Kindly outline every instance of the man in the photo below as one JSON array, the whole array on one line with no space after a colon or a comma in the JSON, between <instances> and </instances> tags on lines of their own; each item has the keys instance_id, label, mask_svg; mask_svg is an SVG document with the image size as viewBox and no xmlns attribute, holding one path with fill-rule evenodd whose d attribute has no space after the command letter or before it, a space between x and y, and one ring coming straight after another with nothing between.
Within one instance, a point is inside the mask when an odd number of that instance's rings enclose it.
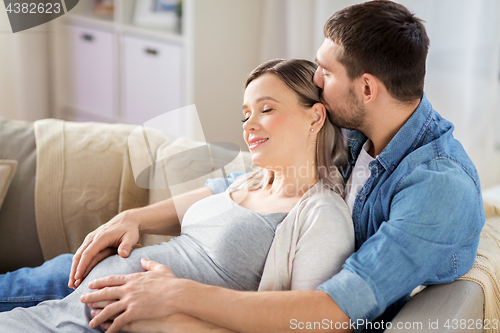
<instances>
[{"instance_id":1,"label":"man","mask_svg":"<svg viewBox=\"0 0 500 333\"><path fill-rule=\"evenodd\" d=\"M484 219L478 174L461 145L452 136L453 126L435 112L423 92L425 64L429 41L422 23L403 6L389 1L373 1L345 8L332 16L325 25L325 39L317 54L318 70L313 81L323 90L323 98L332 122L352 130L348 139L353 161L345 172L349 192L345 200L352 209L357 251L346 261L341 272L312 291L260 292L239 292L176 278L165 266L146 261L143 265L148 272L97 280L92 287L97 288L109 287L83 297L82 301L94 308L105 308L89 323L94 327L117 316L108 332L115 332L123 326L130 331L169 326L184 331L218 331L279 332L311 327L311 323L323 323L315 329L346 331L359 331L373 321L387 322L399 310L416 286L454 281L470 268L474 260ZM172 202L168 200L139 210L125 212L90 234L74 257L71 272L70 286L78 285L89 264L107 247L117 247L120 255L127 257L138 238L139 231L170 233L178 227L178 217ZM184 195L181 200L188 206L200 199L226 189L223 180L208 181L208 187Z\"/></svg>"}]
</instances>

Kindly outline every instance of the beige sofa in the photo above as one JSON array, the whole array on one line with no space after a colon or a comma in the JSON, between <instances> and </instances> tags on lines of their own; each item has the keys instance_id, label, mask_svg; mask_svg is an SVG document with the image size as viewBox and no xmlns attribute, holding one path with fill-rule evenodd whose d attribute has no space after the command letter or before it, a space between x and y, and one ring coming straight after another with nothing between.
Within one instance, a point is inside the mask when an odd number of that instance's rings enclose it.
<instances>
[{"instance_id":1,"label":"beige sofa","mask_svg":"<svg viewBox=\"0 0 500 333\"><path fill-rule=\"evenodd\" d=\"M61 253L74 252L82 242L85 235L123 210L147 205L202 186L208 178L221 177L223 172L250 170L251 165L248 153L241 153L237 157L226 149L213 146L206 156L196 149L206 144L183 139L172 141L156 131L145 131L139 126L93 123L76 123L48 120L31 123L0 119L0 273L26 266L35 266ZM482 320L484 299L482 289L479 284L469 281L457 281L450 284L429 287L411 299L393 321L393 332L429 331L429 326L439 320L441 330L430 329L436 332L472 332L458 328L443 329L446 320ZM141 235L141 243L146 245L168 240L169 236ZM410 328L408 323L423 323ZM225 165L223 170L215 166ZM2 206L2 193L5 194Z\"/></svg>"}]
</instances>

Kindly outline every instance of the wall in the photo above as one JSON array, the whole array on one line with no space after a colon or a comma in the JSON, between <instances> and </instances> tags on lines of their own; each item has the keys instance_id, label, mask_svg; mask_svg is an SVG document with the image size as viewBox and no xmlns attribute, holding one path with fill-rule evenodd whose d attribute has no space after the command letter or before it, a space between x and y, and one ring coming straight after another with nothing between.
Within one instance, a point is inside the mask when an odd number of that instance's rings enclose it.
<instances>
[{"instance_id":1,"label":"wall","mask_svg":"<svg viewBox=\"0 0 500 333\"><path fill-rule=\"evenodd\" d=\"M48 36L47 25L39 26L28 31L12 34L6 11L0 9L0 116L23 120L35 120L50 116L50 96Z\"/></svg>"},{"instance_id":2,"label":"wall","mask_svg":"<svg viewBox=\"0 0 500 333\"><path fill-rule=\"evenodd\" d=\"M244 44L258 45L258 40L261 36L262 0L255 0L240 6L233 0L216 0L217 10L226 11L225 19L216 23L212 22L206 24L202 22L211 20L210 11L214 9L214 1L207 2L201 1L196 2L194 18L200 28L193 32L197 47L194 51L194 69L198 79L194 83L194 94L199 97L195 102L207 142L228 141L239 144L242 149L247 149L242 133L241 120L243 116L241 109L244 83L248 75L260 62L258 48L243 55L236 51L244 48ZM217 31L225 31L226 35L228 30L231 30L231 36L223 48L214 49L209 36L217 35ZM233 58L239 63L245 63L247 66L237 66L231 62ZM226 59L226 63L220 64L221 54ZM228 109L228 105L237 106L237 109ZM235 59L232 54L244 58ZM230 88L226 88L227 82L231 82ZM243 28L252 25L252 29Z\"/></svg>"}]
</instances>

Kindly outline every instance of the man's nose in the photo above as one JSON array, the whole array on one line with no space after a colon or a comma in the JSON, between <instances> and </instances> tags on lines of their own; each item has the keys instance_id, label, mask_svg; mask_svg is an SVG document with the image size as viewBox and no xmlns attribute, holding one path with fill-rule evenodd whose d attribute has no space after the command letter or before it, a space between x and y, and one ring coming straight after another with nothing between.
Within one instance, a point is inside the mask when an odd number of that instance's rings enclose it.
<instances>
[{"instance_id":1,"label":"man's nose","mask_svg":"<svg viewBox=\"0 0 500 333\"><path fill-rule=\"evenodd\" d=\"M314 75L313 79L313 83L322 89L323 89L323 78L320 71L321 69L322 68L318 67Z\"/></svg>"}]
</instances>

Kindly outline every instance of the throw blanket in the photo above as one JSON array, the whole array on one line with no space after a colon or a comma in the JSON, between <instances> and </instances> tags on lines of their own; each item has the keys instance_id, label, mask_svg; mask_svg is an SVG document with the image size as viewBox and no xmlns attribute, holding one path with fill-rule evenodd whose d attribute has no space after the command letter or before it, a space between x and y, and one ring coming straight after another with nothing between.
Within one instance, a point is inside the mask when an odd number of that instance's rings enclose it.
<instances>
[{"instance_id":1,"label":"throw blanket","mask_svg":"<svg viewBox=\"0 0 500 333\"><path fill-rule=\"evenodd\" d=\"M489 329L484 330L485 332L500 333L500 321L495 326L493 320L500 320L500 205L485 200L484 205L486 217L486 221L482 231L476 259L472 268L459 280L466 280L476 282L482 287L484 295L484 319L490 321ZM497 329L492 328L497 326Z\"/></svg>"},{"instance_id":2,"label":"throw blanket","mask_svg":"<svg viewBox=\"0 0 500 333\"><path fill-rule=\"evenodd\" d=\"M148 201L148 190L139 187L135 183L129 157L128 136L137 126L121 124L77 123L51 119L46 119L34 122L37 155L36 162L35 205L36 224L44 259L48 260L62 253L75 252L89 232L108 221L121 211L147 205ZM149 139L154 152L159 143L168 139L158 136L156 141Z\"/></svg>"}]
</instances>

